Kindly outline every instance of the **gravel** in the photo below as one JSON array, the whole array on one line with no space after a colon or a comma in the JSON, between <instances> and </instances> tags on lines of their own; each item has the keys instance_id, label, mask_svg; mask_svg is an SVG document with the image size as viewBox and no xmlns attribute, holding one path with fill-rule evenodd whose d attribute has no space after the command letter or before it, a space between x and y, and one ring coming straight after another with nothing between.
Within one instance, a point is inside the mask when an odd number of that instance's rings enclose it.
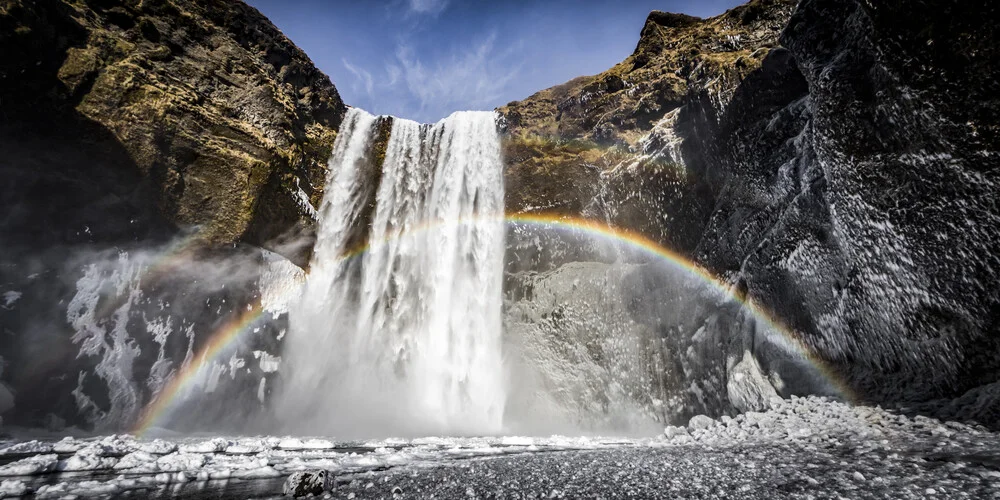
<instances>
[{"instance_id":1,"label":"gravel","mask_svg":"<svg viewBox=\"0 0 1000 500\"><path fill-rule=\"evenodd\" d=\"M714 419L698 415L684 427L667 427L661 436L646 439L530 437L396 439L354 443L290 438L223 438L148 441L125 436L59 441L59 448L75 452L55 454L53 443L3 443L0 453L0 497L35 492L38 497L85 496L166 497L176 495L197 498L239 497L263 498L280 496L286 477L297 472L326 470L333 477L330 498L817 498L1000 498L1000 435L977 426L901 415L878 408L851 406L817 397L775 402L771 411Z\"/></svg>"}]
</instances>

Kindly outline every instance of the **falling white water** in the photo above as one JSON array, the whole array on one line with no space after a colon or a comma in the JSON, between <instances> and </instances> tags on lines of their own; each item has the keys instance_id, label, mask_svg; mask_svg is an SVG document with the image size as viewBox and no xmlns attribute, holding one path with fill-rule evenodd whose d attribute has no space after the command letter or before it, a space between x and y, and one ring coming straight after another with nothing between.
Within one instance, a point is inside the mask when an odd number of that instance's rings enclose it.
<instances>
[{"instance_id":1,"label":"falling white water","mask_svg":"<svg viewBox=\"0 0 1000 500\"><path fill-rule=\"evenodd\" d=\"M350 437L429 434L491 434L500 432L506 395L501 358L501 280L504 246L502 161L493 112L459 112L432 126L394 118L380 177L374 166L374 145L381 120L354 108L345 119L331 159L327 192L321 207L317 245L302 299L290 309L290 330L282 356L287 370L278 402L278 417L292 431ZM362 255L354 256L360 230L370 247Z\"/></svg>"}]
</instances>

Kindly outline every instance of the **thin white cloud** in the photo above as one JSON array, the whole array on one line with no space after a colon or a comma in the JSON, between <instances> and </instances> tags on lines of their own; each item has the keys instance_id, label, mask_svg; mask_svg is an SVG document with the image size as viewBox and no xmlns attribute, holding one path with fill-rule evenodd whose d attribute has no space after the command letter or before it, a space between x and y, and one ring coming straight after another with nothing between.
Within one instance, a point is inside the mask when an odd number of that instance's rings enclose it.
<instances>
[{"instance_id":1,"label":"thin white cloud","mask_svg":"<svg viewBox=\"0 0 1000 500\"><path fill-rule=\"evenodd\" d=\"M342 62L346 69L354 75L355 79L354 85L356 90L360 84L360 86L369 97L374 97L374 80L371 73L365 69L356 67L349 63L346 58L342 58Z\"/></svg>"},{"instance_id":2,"label":"thin white cloud","mask_svg":"<svg viewBox=\"0 0 1000 500\"><path fill-rule=\"evenodd\" d=\"M482 109L496 105L508 83L515 78L518 70L501 63L504 57L495 50L496 36L495 31L481 42L464 51L455 52L451 55L426 64L409 44L401 43L397 46L396 59L400 73L400 81L415 99L417 117L438 116L458 109Z\"/></svg>"},{"instance_id":3,"label":"thin white cloud","mask_svg":"<svg viewBox=\"0 0 1000 500\"><path fill-rule=\"evenodd\" d=\"M459 49L444 53L423 50L404 37L397 44L395 53L380 65L342 59L342 63L351 76L347 84L353 92L352 103L375 113L391 114L424 122L434 122L458 110L487 110L503 104L503 97L511 81L518 77L520 67L516 43L499 50L496 32L481 39L458 45Z\"/></svg>"},{"instance_id":4,"label":"thin white cloud","mask_svg":"<svg viewBox=\"0 0 1000 500\"><path fill-rule=\"evenodd\" d=\"M409 9L413 12L420 14L426 14L435 15L444 11L447 7L449 3L449 0L408 0Z\"/></svg>"},{"instance_id":5,"label":"thin white cloud","mask_svg":"<svg viewBox=\"0 0 1000 500\"><path fill-rule=\"evenodd\" d=\"M387 77L386 86L394 86L399 80L402 74L401 68L397 65L393 63L386 63L385 68Z\"/></svg>"}]
</instances>

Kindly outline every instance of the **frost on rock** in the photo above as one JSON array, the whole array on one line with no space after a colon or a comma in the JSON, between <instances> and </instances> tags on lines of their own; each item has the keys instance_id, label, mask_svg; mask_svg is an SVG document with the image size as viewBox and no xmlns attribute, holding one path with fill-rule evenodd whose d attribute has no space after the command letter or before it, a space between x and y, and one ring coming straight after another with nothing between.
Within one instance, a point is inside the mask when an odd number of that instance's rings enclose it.
<instances>
[{"instance_id":1,"label":"frost on rock","mask_svg":"<svg viewBox=\"0 0 1000 500\"><path fill-rule=\"evenodd\" d=\"M0 297L2 297L3 303L0 307L4 308L9 309L22 297L22 293L18 291L5 291Z\"/></svg>"},{"instance_id":2,"label":"frost on rock","mask_svg":"<svg viewBox=\"0 0 1000 500\"><path fill-rule=\"evenodd\" d=\"M110 407L105 411L92 412L93 424L99 427L111 427L134 421L140 409L141 399L140 393L132 374L134 361L141 351L127 330L131 307L141 299L140 278L144 268L137 260L130 260L127 253L122 252L119 256L118 265L108 274L95 264L88 266L83 275L77 282L77 291L67 307L67 319L76 332L71 339L80 346L80 356L100 357L95 369L96 374L107 384ZM109 287L113 292L113 297L102 302L118 305L111 311L98 310L103 295ZM86 410L97 409L95 404L78 388L77 400L92 408L80 408ZM111 313L111 322L101 320L100 315Z\"/></svg>"}]
</instances>

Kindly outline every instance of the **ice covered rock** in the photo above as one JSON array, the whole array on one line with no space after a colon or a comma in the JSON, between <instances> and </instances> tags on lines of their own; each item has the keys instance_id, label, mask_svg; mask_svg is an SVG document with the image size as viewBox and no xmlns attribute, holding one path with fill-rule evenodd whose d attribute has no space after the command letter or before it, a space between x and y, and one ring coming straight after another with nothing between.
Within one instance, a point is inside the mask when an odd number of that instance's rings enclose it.
<instances>
[{"instance_id":1,"label":"ice covered rock","mask_svg":"<svg viewBox=\"0 0 1000 500\"><path fill-rule=\"evenodd\" d=\"M727 390L730 403L736 408L742 411L762 411L769 408L771 398L779 396L774 388L762 372L759 364L749 351L744 351L742 359L730 369L727 384Z\"/></svg>"},{"instance_id":2,"label":"ice covered rock","mask_svg":"<svg viewBox=\"0 0 1000 500\"><path fill-rule=\"evenodd\" d=\"M333 489L333 476L324 470L315 471L297 472L288 477L283 488L283 494L287 496L300 497L310 495L321 495L325 492Z\"/></svg>"},{"instance_id":3,"label":"ice covered rock","mask_svg":"<svg viewBox=\"0 0 1000 500\"><path fill-rule=\"evenodd\" d=\"M715 421L709 417L702 415L696 415L690 419L688 424L688 428L693 431L698 430L703 430L708 429L715 425Z\"/></svg>"}]
</instances>

